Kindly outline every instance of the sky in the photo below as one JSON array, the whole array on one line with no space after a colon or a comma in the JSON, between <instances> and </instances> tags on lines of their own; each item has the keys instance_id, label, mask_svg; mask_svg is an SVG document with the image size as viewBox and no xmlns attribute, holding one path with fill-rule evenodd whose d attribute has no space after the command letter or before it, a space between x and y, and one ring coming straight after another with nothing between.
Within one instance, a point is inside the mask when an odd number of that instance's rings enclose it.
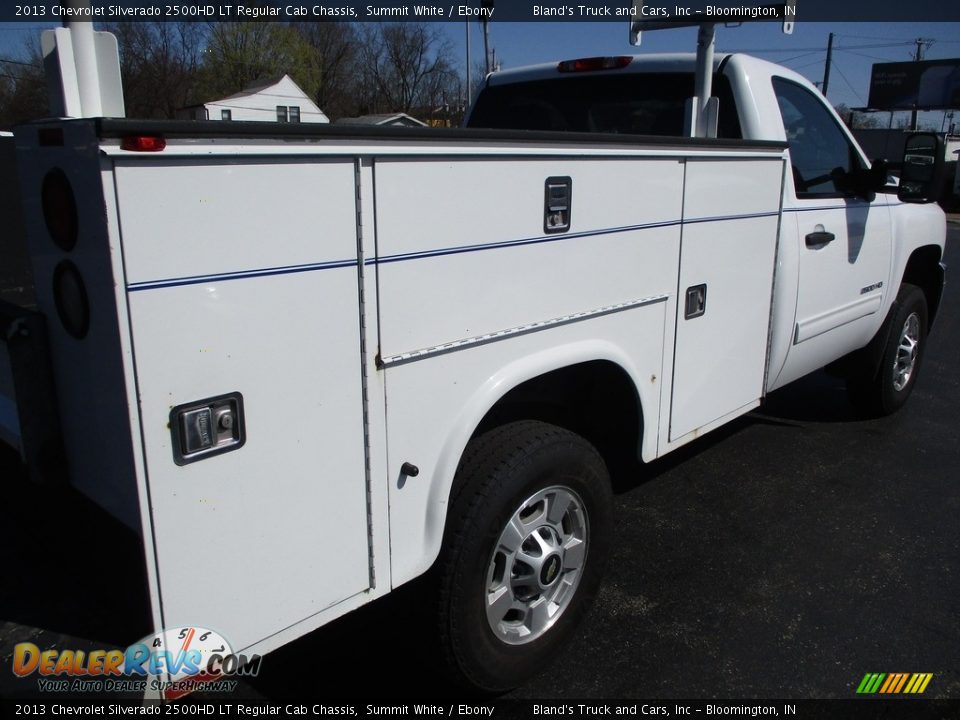
<instances>
[{"instance_id":1,"label":"sky","mask_svg":"<svg viewBox=\"0 0 960 720\"><path fill-rule=\"evenodd\" d=\"M834 50L828 97L831 102L856 108L866 105L872 64L880 62L910 61L913 57L917 37L933 42L924 49L923 59L960 58L960 23L863 22L859 23L809 23L797 22L793 36L781 34L779 23L747 23L738 27L717 27L717 47L718 51L742 51L782 64L817 82L822 81L829 33L834 32ZM491 22L490 27L491 44L504 68L585 56L667 52L690 52L695 49L696 29L690 28L644 33L640 48L629 45L627 22ZM465 37L469 26L473 65L482 63L483 43L480 23L447 22L437 24L448 38L455 54L465 66ZM21 23L0 23L0 58L18 57L27 39L38 35L43 26ZM922 114L920 121L939 128L944 120L944 112ZM886 122L890 115L882 114L882 122ZM959 111L955 121L960 128Z\"/></svg>"}]
</instances>

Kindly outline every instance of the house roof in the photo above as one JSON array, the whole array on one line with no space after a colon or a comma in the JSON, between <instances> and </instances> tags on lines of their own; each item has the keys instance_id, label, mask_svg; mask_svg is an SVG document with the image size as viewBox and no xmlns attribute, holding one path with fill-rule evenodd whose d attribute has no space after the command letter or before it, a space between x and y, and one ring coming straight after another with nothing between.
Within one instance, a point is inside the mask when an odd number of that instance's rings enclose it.
<instances>
[{"instance_id":1,"label":"house roof","mask_svg":"<svg viewBox=\"0 0 960 720\"><path fill-rule=\"evenodd\" d=\"M400 120L412 124L419 126L427 126L425 123L405 113L383 113L381 114L372 114L356 117L346 118L342 118L336 121L338 124L361 125L386 125Z\"/></svg>"},{"instance_id":2,"label":"house roof","mask_svg":"<svg viewBox=\"0 0 960 720\"><path fill-rule=\"evenodd\" d=\"M265 113L274 113L274 107L289 106L299 107L300 113L298 121L307 122L329 122L329 118L287 73L277 76L258 79L239 92L222 98L208 100L181 108L182 111L193 111L199 108L216 111L229 110L233 113L233 119L238 119L237 112L246 115L245 119L259 119L255 113L263 113L262 119L270 119Z\"/></svg>"},{"instance_id":3,"label":"house roof","mask_svg":"<svg viewBox=\"0 0 960 720\"><path fill-rule=\"evenodd\" d=\"M263 78L256 80L251 84L244 88L239 92L217 100L207 101L210 102L219 102L254 95L265 89L276 85L285 79L289 79L296 85L286 73L281 75L269 78Z\"/></svg>"}]
</instances>

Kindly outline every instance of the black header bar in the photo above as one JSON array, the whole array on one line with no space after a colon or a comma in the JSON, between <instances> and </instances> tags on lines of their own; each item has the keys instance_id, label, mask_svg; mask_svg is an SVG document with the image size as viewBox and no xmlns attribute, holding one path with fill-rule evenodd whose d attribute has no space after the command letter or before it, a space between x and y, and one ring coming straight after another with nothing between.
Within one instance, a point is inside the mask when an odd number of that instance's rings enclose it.
<instances>
[{"instance_id":1,"label":"black header bar","mask_svg":"<svg viewBox=\"0 0 960 720\"><path fill-rule=\"evenodd\" d=\"M494 22L627 22L633 19L656 20L667 17L735 22L754 19L782 22L783 12L758 14L759 9L770 3L747 0L652 0L644 4L642 18L638 16L631 0L496 0L492 9L482 0L302 0L258 0L254 3L241 0L92 0L91 20L105 22L169 21L212 22L247 20L298 21L341 20L367 22L459 22L488 19ZM941 0L799 0L793 19L799 22L960 22L960 3ZM70 18L57 0L15 1L0 5L0 22L61 22Z\"/></svg>"}]
</instances>

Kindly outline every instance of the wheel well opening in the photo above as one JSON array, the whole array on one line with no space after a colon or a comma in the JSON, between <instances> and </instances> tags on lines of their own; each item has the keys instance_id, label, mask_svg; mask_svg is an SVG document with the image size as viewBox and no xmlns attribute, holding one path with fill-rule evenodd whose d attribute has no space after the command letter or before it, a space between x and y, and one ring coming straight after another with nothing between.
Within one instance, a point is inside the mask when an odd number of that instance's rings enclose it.
<instances>
[{"instance_id":1,"label":"wheel well opening","mask_svg":"<svg viewBox=\"0 0 960 720\"><path fill-rule=\"evenodd\" d=\"M942 277L939 265L941 253L939 246L925 246L915 250L911 255L906 266L902 281L919 287L925 295L928 311L928 321L931 325L937 313L941 292Z\"/></svg>"},{"instance_id":2,"label":"wheel well opening","mask_svg":"<svg viewBox=\"0 0 960 720\"><path fill-rule=\"evenodd\" d=\"M549 372L524 382L506 393L488 412L475 430L476 436L503 424L519 420L537 420L560 426L583 437L596 447L607 464L614 481L639 465L639 453L642 429L642 415L639 397L632 379L620 366L612 362L599 360L586 362Z\"/></svg>"}]
</instances>

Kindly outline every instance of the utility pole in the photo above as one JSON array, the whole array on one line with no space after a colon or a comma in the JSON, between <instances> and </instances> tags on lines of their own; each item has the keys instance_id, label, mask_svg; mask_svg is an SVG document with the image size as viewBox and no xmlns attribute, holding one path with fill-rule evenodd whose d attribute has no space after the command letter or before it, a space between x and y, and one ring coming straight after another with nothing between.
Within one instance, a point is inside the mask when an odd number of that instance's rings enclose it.
<instances>
[{"instance_id":1,"label":"utility pole","mask_svg":"<svg viewBox=\"0 0 960 720\"><path fill-rule=\"evenodd\" d=\"M834 33L829 34L824 72L821 91L825 99L827 96L832 59Z\"/></svg>"},{"instance_id":2,"label":"utility pole","mask_svg":"<svg viewBox=\"0 0 960 720\"><path fill-rule=\"evenodd\" d=\"M495 0L483 0L481 4L481 8L486 11L482 18L484 45L484 55L485 71L488 76L493 71L489 37L489 22L494 11Z\"/></svg>"},{"instance_id":3,"label":"utility pole","mask_svg":"<svg viewBox=\"0 0 960 720\"><path fill-rule=\"evenodd\" d=\"M485 17L482 21L484 44L484 54L485 72L488 76L491 71L491 61L489 41L489 21Z\"/></svg>"},{"instance_id":4,"label":"utility pole","mask_svg":"<svg viewBox=\"0 0 960 720\"><path fill-rule=\"evenodd\" d=\"M465 28L466 36L465 40L466 48L466 90L465 111L470 108L472 101L472 84L471 61L470 25L470 24L469 20L465 22Z\"/></svg>"},{"instance_id":5,"label":"utility pole","mask_svg":"<svg viewBox=\"0 0 960 720\"><path fill-rule=\"evenodd\" d=\"M913 61L918 62L922 61L923 53L925 47L930 47L935 40L931 39L917 38L915 41L916 45L916 49ZM911 113L911 128L914 132L918 130L918 111L915 105Z\"/></svg>"}]
</instances>

